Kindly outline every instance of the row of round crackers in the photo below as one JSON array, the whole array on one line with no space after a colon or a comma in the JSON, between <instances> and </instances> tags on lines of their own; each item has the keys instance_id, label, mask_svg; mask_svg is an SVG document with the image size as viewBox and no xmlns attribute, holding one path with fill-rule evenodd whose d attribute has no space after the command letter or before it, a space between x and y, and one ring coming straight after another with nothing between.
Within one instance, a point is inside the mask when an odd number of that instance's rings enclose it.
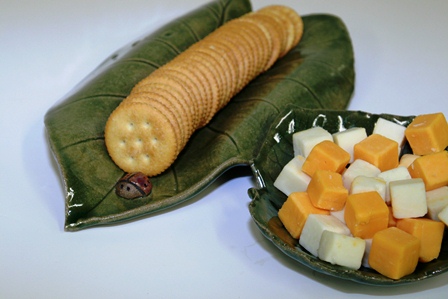
<instances>
[{"instance_id":1,"label":"row of round crackers","mask_svg":"<svg viewBox=\"0 0 448 299\"><path fill-rule=\"evenodd\" d=\"M114 162L125 172L142 172L149 176L160 174L170 166L184 147L194 131L206 125L220 109L224 107L232 97L258 75L271 67L277 59L283 56L300 41L303 31L303 23L301 17L293 10L286 6L272 5L228 22L149 75L135 86L128 97L110 115L105 128L105 141L109 154Z\"/></svg>"}]
</instances>

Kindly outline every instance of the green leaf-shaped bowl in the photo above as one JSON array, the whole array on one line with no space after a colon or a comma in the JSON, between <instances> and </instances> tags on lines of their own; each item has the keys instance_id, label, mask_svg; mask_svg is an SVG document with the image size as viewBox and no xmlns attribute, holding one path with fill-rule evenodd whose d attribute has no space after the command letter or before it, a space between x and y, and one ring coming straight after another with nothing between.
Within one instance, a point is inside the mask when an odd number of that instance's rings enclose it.
<instances>
[{"instance_id":1,"label":"green leaf-shaped bowl","mask_svg":"<svg viewBox=\"0 0 448 299\"><path fill-rule=\"evenodd\" d=\"M160 175L152 178L153 190L149 196L133 200L125 200L115 194L115 184L125 174L110 159L104 144L104 126L109 115L126 96L137 82L227 21L250 11L251 7L249 0L216 0L169 23L149 36L122 49L110 57L66 97L49 110L45 117L45 124L51 149L61 170L66 196L65 230L74 231L88 227L133 219L173 206L194 197L230 167L238 165L248 165L257 156L271 122L287 106L314 108L345 109L351 97L354 86L354 60L351 40L344 24L339 18L329 15L314 15L304 16L304 34L300 43L268 71L258 77L236 96L214 118L208 125L195 133L172 167Z\"/></svg>"},{"instance_id":2,"label":"green leaf-shaped bowl","mask_svg":"<svg viewBox=\"0 0 448 299\"><path fill-rule=\"evenodd\" d=\"M390 279L369 268L362 267L358 270L352 270L325 262L315 257L309 253L293 239L283 226L277 215L279 209L286 199L285 195L273 186L273 182L285 164L293 157L292 133L319 125L332 133L351 127L365 127L368 134L372 133L375 121L380 117L405 125L409 124L414 116L398 116L383 114L379 115L356 111L314 110L298 109L291 107L280 114L278 118L272 123L272 127L267 133L260 153L254 161L251 166L259 186L248 191L251 201L249 208L252 217L258 227L266 238L273 242L276 247L294 260L319 272L333 276L366 284L384 286L399 285L423 280L448 271L448 240L445 236L439 258L429 263L419 263L416 270L411 274L397 280ZM402 153L410 152L409 146L405 144Z\"/></svg>"}]
</instances>

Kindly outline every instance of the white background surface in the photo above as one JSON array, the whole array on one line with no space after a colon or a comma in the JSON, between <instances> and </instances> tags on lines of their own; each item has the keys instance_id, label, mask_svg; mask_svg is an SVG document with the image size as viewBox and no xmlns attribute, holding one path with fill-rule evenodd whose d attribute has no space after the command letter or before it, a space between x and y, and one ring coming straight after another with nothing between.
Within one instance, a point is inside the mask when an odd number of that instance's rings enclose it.
<instances>
[{"instance_id":1,"label":"white background surface","mask_svg":"<svg viewBox=\"0 0 448 299\"><path fill-rule=\"evenodd\" d=\"M117 1L95 0L59 1L44 0L38 1L20 0L0 2L0 93L1 99L0 122L1 126L0 169L0 298L282 298L366 298L384 295L390 298L440 298L448 293L447 274L405 287L380 288L361 285L315 273L284 256L259 233L249 215L247 189L255 185L248 170L239 175L234 171L220 179L196 199L168 211L138 221L117 226L99 227L73 233L63 232L64 204L62 187L45 139L43 117L47 110L113 52L132 41L208 1L205 0L171 0L157 1L139 0ZM273 3L290 5L303 15L311 13L332 13L342 18L352 37L356 60L356 86L350 109L408 115L441 111L448 115L447 95L448 91L448 32L448 1L387 1L252 0L254 9Z\"/></svg>"}]
</instances>

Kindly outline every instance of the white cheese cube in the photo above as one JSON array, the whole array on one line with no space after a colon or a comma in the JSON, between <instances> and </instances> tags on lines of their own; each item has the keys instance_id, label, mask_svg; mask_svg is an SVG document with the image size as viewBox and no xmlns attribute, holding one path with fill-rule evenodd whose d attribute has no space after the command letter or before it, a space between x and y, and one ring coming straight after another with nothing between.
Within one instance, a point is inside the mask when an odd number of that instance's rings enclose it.
<instances>
[{"instance_id":1,"label":"white cheese cube","mask_svg":"<svg viewBox=\"0 0 448 299\"><path fill-rule=\"evenodd\" d=\"M400 158L399 165L397 166L409 167L414 161L416 159L421 156L417 155L411 154L405 154Z\"/></svg>"},{"instance_id":2,"label":"white cheese cube","mask_svg":"<svg viewBox=\"0 0 448 299\"><path fill-rule=\"evenodd\" d=\"M448 186L445 186L429 191L426 192L426 197L428 209L428 217L432 219L433 220L439 221L439 219L438 215L441 211L441 210L447 206L448 206Z\"/></svg>"},{"instance_id":3,"label":"white cheese cube","mask_svg":"<svg viewBox=\"0 0 448 299\"><path fill-rule=\"evenodd\" d=\"M352 163L351 163L349 167L343 171L342 178L344 187L349 190L353 181L357 176L361 175L369 177L376 177L381 171L379 168L368 162L364 160L358 159L357 159Z\"/></svg>"},{"instance_id":4,"label":"white cheese cube","mask_svg":"<svg viewBox=\"0 0 448 299\"><path fill-rule=\"evenodd\" d=\"M448 206L444 208L439 212L438 217L440 220L441 221L447 226L448 226Z\"/></svg>"},{"instance_id":5,"label":"white cheese cube","mask_svg":"<svg viewBox=\"0 0 448 299\"><path fill-rule=\"evenodd\" d=\"M330 211L330 215L334 216L335 217L343 223L345 224L344 211L345 213L345 205L344 208L340 210L336 211L332 210Z\"/></svg>"},{"instance_id":6,"label":"white cheese cube","mask_svg":"<svg viewBox=\"0 0 448 299\"><path fill-rule=\"evenodd\" d=\"M305 160L305 158L301 156L297 156L292 159L285 165L280 173L274 182L274 186L288 196L294 192L299 192L306 191L309 183L312 178L301 170L303 164Z\"/></svg>"},{"instance_id":7,"label":"white cheese cube","mask_svg":"<svg viewBox=\"0 0 448 299\"><path fill-rule=\"evenodd\" d=\"M371 268L369 263L368 260L373 239L364 239L366 243L365 244L365 251L362 262L362 266L366 267L367 268Z\"/></svg>"},{"instance_id":8,"label":"white cheese cube","mask_svg":"<svg viewBox=\"0 0 448 299\"><path fill-rule=\"evenodd\" d=\"M366 243L363 239L329 231L323 231L318 250L318 257L323 260L328 262L334 264L357 270L361 267L362 261L365 251Z\"/></svg>"},{"instance_id":9,"label":"white cheese cube","mask_svg":"<svg viewBox=\"0 0 448 299\"><path fill-rule=\"evenodd\" d=\"M406 127L397 123L387 120L383 118L379 118L375 124L373 131L373 134L379 134L384 136L397 142L399 146L399 154L404 143L405 137L405 133Z\"/></svg>"},{"instance_id":10,"label":"white cheese cube","mask_svg":"<svg viewBox=\"0 0 448 299\"><path fill-rule=\"evenodd\" d=\"M359 127L353 127L343 131L332 134L334 142L350 154L350 163L354 161L354 145L358 143L364 139L367 138L367 134L365 128Z\"/></svg>"},{"instance_id":11,"label":"white cheese cube","mask_svg":"<svg viewBox=\"0 0 448 299\"><path fill-rule=\"evenodd\" d=\"M384 201L386 201L386 187L387 185L385 180L381 178L377 177L368 177L364 176L360 175L362 176L357 176L352 182L350 190L349 189L350 194L365 193L363 192L377 191Z\"/></svg>"},{"instance_id":12,"label":"white cheese cube","mask_svg":"<svg viewBox=\"0 0 448 299\"><path fill-rule=\"evenodd\" d=\"M421 178L413 178L415 179L410 179L394 181L391 181L389 185L390 191L392 211L395 218L399 219L406 218L410 218L423 217L427 212L427 208L425 184Z\"/></svg>"},{"instance_id":13,"label":"white cheese cube","mask_svg":"<svg viewBox=\"0 0 448 299\"><path fill-rule=\"evenodd\" d=\"M350 235L350 231L347 226L335 217L331 215L310 214L307 219L305 223L301 234L299 240L299 244L305 248L309 252L313 255L317 257L318 255L318 250L321 237L324 231L331 231L336 232L347 235Z\"/></svg>"},{"instance_id":14,"label":"white cheese cube","mask_svg":"<svg viewBox=\"0 0 448 299\"><path fill-rule=\"evenodd\" d=\"M390 203L390 198L389 185L391 181L403 180L407 179L411 179L411 176L407 168L403 166L401 166L385 171L381 172L378 176L380 178L384 179L386 183L386 203Z\"/></svg>"},{"instance_id":15,"label":"white cheese cube","mask_svg":"<svg viewBox=\"0 0 448 299\"><path fill-rule=\"evenodd\" d=\"M312 127L312 128L301 131L294 133L292 137L294 154L296 156L300 155L306 158L314 146L319 143L326 140L333 141L332 135L326 130L321 127Z\"/></svg>"}]
</instances>

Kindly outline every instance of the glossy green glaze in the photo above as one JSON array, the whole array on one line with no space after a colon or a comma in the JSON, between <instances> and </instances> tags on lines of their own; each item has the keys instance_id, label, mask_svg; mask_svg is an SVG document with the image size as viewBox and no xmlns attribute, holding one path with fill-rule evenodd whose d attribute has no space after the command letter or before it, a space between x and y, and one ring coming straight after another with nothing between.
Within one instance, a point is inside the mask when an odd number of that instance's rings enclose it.
<instances>
[{"instance_id":1,"label":"glossy green glaze","mask_svg":"<svg viewBox=\"0 0 448 299\"><path fill-rule=\"evenodd\" d=\"M378 115L355 111L313 110L291 108L283 111L272 124L271 128L267 133L261 151L251 166L254 174L260 187L251 189L247 192L252 200L249 208L253 219L265 237L272 241L280 250L294 260L322 273L366 284L385 286L390 286L404 284L426 279L444 272L448 271L448 242L445 238L439 258L429 263L420 263L414 273L398 280L389 279L373 270L363 267L359 270L352 270L328 263L317 258L310 254L298 244L297 240L293 239L282 225L277 216L277 212L286 199L285 195L273 186L274 181L283 167L293 156L292 133L318 125L326 129L331 133L355 126L366 128L368 134L372 133L374 124L380 116L387 119L407 126L414 116L403 117L383 114ZM411 153L408 144L406 144L401 153Z\"/></svg>"},{"instance_id":2,"label":"glossy green glaze","mask_svg":"<svg viewBox=\"0 0 448 299\"><path fill-rule=\"evenodd\" d=\"M45 122L51 149L61 170L66 195L66 215L65 230L74 231L96 225L116 223L147 215L175 205L192 198L204 189L225 171L236 165L249 165L257 155L272 121L288 106L316 108L345 109L353 92L354 84L354 61L351 40L343 23L337 17L328 15L312 15L303 17L305 30L301 43L271 68L254 80L222 109L207 126L197 131L171 168L160 175L152 178L153 188L149 196L133 200L125 200L115 194L114 184L125 174L109 159L104 142L104 126L110 113L126 96L134 85L141 79L226 21L250 11L252 6L248 0L222 0L213 2L170 23L144 39L125 48L114 54L68 96L47 112Z\"/></svg>"}]
</instances>

